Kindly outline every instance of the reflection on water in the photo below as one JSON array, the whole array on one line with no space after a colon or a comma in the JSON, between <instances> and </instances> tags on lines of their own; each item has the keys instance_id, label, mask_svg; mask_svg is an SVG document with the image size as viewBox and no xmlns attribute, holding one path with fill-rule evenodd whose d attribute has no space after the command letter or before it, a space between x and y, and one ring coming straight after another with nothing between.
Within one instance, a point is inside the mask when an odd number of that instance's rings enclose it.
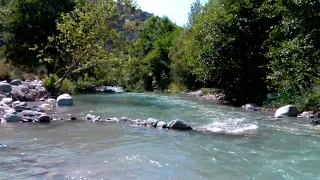
<instances>
[{"instance_id":1,"label":"reflection on water","mask_svg":"<svg viewBox=\"0 0 320 180\"><path fill-rule=\"evenodd\" d=\"M273 114L247 111L240 109L218 105L207 101L194 99L185 96L146 94L115 94L109 95L99 94L97 95L81 95L75 97L76 107L54 109L56 116L67 117L76 116L80 117L90 113L106 117L128 117L132 119L142 119L155 118L160 120L169 121L175 119L183 119L199 131L185 132L132 126L126 124L92 123L79 120L62 123L53 123L48 125L34 124L0 124L0 174L0 179L124 179L286 179L318 179L320 175L317 167L320 163L320 153L319 128L310 126L309 122L301 119L286 119L278 120L271 118Z\"/></svg>"}]
</instances>

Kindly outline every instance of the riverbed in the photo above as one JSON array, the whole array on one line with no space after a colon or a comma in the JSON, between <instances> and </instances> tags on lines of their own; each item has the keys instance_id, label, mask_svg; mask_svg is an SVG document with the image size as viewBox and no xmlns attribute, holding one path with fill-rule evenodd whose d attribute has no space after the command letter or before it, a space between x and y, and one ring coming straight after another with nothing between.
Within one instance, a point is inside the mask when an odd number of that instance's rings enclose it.
<instances>
[{"instance_id":1,"label":"riverbed","mask_svg":"<svg viewBox=\"0 0 320 180\"><path fill-rule=\"evenodd\" d=\"M154 179L299 179L320 179L320 128L311 125L309 120L293 118L275 119L272 112L265 112L249 111L238 108L220 105L208 100L190 97L183 95L119 93L115 94L79 95L74 97L75 107L53 109L57 116L64 118L78 116L78 121L54 122L50 124L0 124L0 174L0 179L119 179L141 179L145 180ZM121 123L114 123L86 122L79 119L89 113L105 117L125 117L144 120L152 118L168 122L175 119L183 119L195 129L195 131L179 131L135 126Z\"/></svg>"}]
</instances>

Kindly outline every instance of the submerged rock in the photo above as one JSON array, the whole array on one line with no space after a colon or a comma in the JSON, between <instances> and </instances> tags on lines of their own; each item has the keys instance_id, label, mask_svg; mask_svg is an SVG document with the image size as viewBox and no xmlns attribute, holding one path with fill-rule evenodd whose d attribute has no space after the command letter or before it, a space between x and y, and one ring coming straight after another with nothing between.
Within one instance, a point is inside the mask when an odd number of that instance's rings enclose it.
<instances>
[{"instance_id":1,"label":"submerged rock","mask_svg":"<svg viewBox=\"0 0 320 180\"><path fill-rule=\"evenodd\" d=\"M288 106L284 106L278 109L275 114L275 117L279 118L280 117L286 116L291 117L297 117L298 113L297 109L296 107L291 105L286 105Z\"/></svg>"},{"instance_id":2,"label":"submerged rock","mask_svg":"<svg viewBox=\"0 0 320 180\"><path fill-rule=\"evenodd\" d=\"M182 120L175 120L171 121L168 125L169 130L170 129L185 130L192 130L191 126L186 123Z\"/></svg>"},{"instance_id":3,"label":"submerged rock","mask_svg":"<svg viewBox=\"0 0 320 180\"><path fill-rule=\"evenodd\" d=\"M62 94L64 95L60 95L57 99L57 106L72 106L74 105L73 98L68 94Z\"/></svg>"}]
</instances>

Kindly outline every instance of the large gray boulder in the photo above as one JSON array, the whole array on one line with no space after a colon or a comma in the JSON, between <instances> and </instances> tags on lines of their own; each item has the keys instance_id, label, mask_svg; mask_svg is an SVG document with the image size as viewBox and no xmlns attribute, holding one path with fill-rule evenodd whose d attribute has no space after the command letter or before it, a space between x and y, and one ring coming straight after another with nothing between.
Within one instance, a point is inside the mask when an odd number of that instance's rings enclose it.
<instances>
[{"instance_id":1,"label":"large gray boulder","mask_svg":"<svg viewBox=\"0 0 320 180\"><path fill-rule=\"evenodd\" d=\"M3 92L11 92L12 90L12 88L10 84L9 83L1 82L0 85L0 91Z\"/></svg>"},{"instance_id":2,"label":"large gray boulder","mask_svg":"<svg viewBox=\"0 0 320 180\"><path fill-rule=\"evenodd\" d=\"M295 106L291 105L286 105L288 106L284 106L278 109L275 114L275 118L276 116L277 118L286 116L291 117L297 117L298 113L297 108Z\"/></svg>"},{"instance_id":3,"label":"large gray boulder","mask_svg":"<svg viewBox=\"0 0 320 180\"><path fill-rule=\"evenodd\" d=\"M22 81L18 79L14 79L16 80L12 80L10 83L10 84L15 86L22 85Z\"/></svg>"},{"instance_id":4,"label":"large gray boulder","mask_svg":"<svg viewBox=\"0 0 320 180\"><path fill-rule=\"evenodd\" d=\"M174 120L170 122L167 127L170 129L185 130L192 130L191 126L186 123L182 120Z\"/></svg>"},{"instance_id":5,"label":"large gray boulder","mask_svg":"<svg viewBox=\"0 0 320 180\"><path fill-rule=\"evenodd\" d=\"M21 116L18 115L16 111L11 111L7 113L2 117L8 122L18 122L22 121L22 120Z\"/></svg>"},{"instance_id":6,"label":"large gray boulder","mask_svg":"<svg viewBox=\"0 0 320 180\"><path fill-rule=\"evenodd\" d=\"M57 106L72 106L74 105L73 98L68 94L62 94L64 95L60 95L57 99Z\"/></svg>"}]
</instances>

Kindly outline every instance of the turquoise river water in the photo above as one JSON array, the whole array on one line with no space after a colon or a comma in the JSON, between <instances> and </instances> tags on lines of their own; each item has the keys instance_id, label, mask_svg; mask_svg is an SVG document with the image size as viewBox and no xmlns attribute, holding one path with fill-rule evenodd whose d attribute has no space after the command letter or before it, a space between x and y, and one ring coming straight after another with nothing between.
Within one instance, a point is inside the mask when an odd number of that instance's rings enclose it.
<instances>
[{"instance_id":1,"label":"turquoise river water","mask_svg":"<svg viewBox=\"0 0 320 180\"><path fill-rule=\"evenodd\" d=\"M206 100L188 97L183 95L145 94L125 93L121 94L109 94L83 95L75 96L75 106L71 108L62 108L54 109L56 116L66 116L74 115L81 117L89 113L106 117L127 117L131 119L143 119L154 118L168 122L175 119L183 119L193 127L196 131L179 131L133 126L128 124L87 122L80 120L61 123L56 122L49 124L0 124L0 169L0 179L16 180L41 179L140 179L144 180L163 179L179 180L184 179L265 179L269 180L284 179L320 179L320 129L310 125L308 120L297 119L293 118L277 119L273 118L273 113L248 111L237 108L219 105Z\"/></svg>"}]
</instances>

